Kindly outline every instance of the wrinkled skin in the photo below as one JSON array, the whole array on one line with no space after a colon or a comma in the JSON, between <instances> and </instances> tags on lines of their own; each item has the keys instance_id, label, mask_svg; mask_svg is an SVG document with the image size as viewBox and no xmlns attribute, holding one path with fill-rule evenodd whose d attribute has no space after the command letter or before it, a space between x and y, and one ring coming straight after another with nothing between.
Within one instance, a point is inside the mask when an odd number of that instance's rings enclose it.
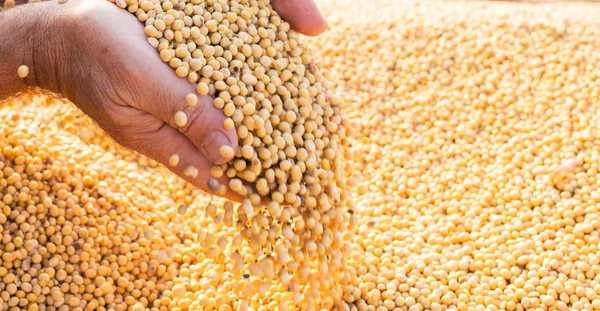
<instances>
[{"instance_id":1,"label":"wrinkled skin","mask_svg":"<svg viewBox=\"0 0 600 311\"><path fill-rule=\"evenodd\" d=\"M168 167L175 173L202 189L207 190L207 181L210 177L210 167L215 163L220 164L231 160L220 156L219 147L227 145L237 149L237 137L235 129L226 130L223 125L226 116L212 104L212 99L207 96L200 97L197 105L191 108L187 105L185 99L188 94L196 92L196 85L176 76L173 69L161 60L156 49L149 45L143 27L134 15L105 0L71 0L65 4L47 3L27 4L1 14L35 14L27 11L52 11L52 18L36 22L35 33L45 33L44 43L32 46L31 65L32 74L26 80L27 84L44 88L60 94L69 99L93 119L112 137L120 144L152 158ZM307 35L318 35L328 27L312 0L272 0L274 8L297 31ZM186 126L179 128L175 126L174 115L179 110L186 112L188 119ZM185 176L184 171L189 164L195 166L200 171L196 178ZM180 156L179 164L174 167L168 166L168 158L174 153ZM239 201L238 196L229 190L227 197ZM0 98L7 95L0 92Z\"/></svg>"}]
</instances>

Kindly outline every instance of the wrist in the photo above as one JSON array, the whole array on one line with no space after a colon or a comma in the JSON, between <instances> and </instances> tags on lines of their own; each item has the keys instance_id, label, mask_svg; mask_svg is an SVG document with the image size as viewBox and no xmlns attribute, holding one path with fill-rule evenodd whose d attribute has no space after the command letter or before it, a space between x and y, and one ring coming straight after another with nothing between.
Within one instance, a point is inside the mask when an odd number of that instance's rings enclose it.
<instances>
[{"instance_id":1,"label":"wrist","mask_svg":"<svg viewBox=\"0 0 600 311\"><path fill-rule=\"evenodd\" d=\"M68 15L69 4L59 4L55 1L50 2L42 2L28 5L36 5L31 9L37 11L33 13L38 15L38 19L33 26L35 31L32 35L29 41L30 56L29 63L31 63L30 69L33 74L28 82L30 86L37 87L62 95L67 95L67 90L68 64L67 60L68 56L68 41L67 39Z\"/></svg>"},{"instance_id":2,"label":"wrist","mask_svg":"<svg viewBox=\"0 0 600 311\"><path fill-rule=\"evenodd\" d=\"M26 4L0 13L0 42L5 42L9 44L0 45L0 55L6 55L7 61L3 61L0 65L0 100L7 96L23 91L30 87L42 88L60 94L65 93L65 83L64 78L66 58L64 53L65 47L65 15L66 8L62 8L56 1ZM24 78L18 78L17 69L23 65L29 67L29 74Z\"/></svg>"}]
</instances>

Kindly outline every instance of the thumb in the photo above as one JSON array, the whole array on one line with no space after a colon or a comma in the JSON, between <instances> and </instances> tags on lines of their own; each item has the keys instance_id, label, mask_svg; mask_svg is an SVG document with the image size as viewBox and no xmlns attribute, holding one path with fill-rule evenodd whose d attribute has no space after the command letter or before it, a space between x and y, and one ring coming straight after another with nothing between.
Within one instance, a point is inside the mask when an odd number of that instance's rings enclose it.
<instances>
[{"instance_id":1,"label":"thumb","mask_svg":"<svg viewBox=\"0 0 600 311\"><path fill-rule=\"evenodd\" d=\"M320 12L313 0L272 0L273 7L284 20L290 24L291 28L300 33L310 36L316 36L324 32L327 27L327 22Z\"/></svg>"},{"instance_id":2,"label":"thumb","mask_svg":"<svg viewBox=\"0 0 600 311\"><path fill-rule=\"evenodd\" d=\"M225 175L218 179L221 190L216 192L208 187L208 181L212 178L211 173L212 162L183 134L176 129L155 117L145 112L132 107L113 105L113 112L119 113L120 117L113 118L120 124L130 124L126 126L103 126L109 134L115 141L123 146L138 152L162 164L174 173L204 191L213 194L221 196L234 201L241 202L243 198L235 192L229 189L229 179ZM219 192L225 190L226 192Z\"/></svg>"},{"instance_id":3,"label":"thumb","mask_svg":"<svg viewBox=\"0 0 600 311\"><path fill-rule=\"evenodd\" d=\"M224 123L227 118L222 111L218 109L214 106L212 97L196 95L196 91L192 84L177 82L179 83L172 83L171 91L166 100L162 101L154 99L154 103L147 105L148 112L160 119L187 137L192 144L203 153L206 158L215 164L222 164L231 160L237 151L238 141L236 130L234 128L226 129ZM194 105L190 105L187 98L192 97Z\"/></svg>"},{"instance_id":4,"label":"thumb","mask_svg":"<svg viewBox=\"0 0 600 311\"><path fill-rule=\"evenodd\" d=\"M134 72L127 81L133 85L128 90L121 102L146 112L169 125L183 134L209 160L215 164L223 164L232 159L237 149L238 143L236 129L225 129L224 122L227 118L222 111L214 106L212 96L199 96L196 91L197 85L178 77L167 63L163 62L156 51L149 44L137 44L129 49L137 56L136 60L144 60L138 68L139 72ZM197 95L197 102L193 105L188 104L186 100L189 94ZM136 83L129 82L129 80L140 81L144 87L137 87ZM223 154L219 151L223 148L228 149L229 153ZM183 118L185 122L176 122L176 114L179 119Z\"/></svg>"}]
</instances>

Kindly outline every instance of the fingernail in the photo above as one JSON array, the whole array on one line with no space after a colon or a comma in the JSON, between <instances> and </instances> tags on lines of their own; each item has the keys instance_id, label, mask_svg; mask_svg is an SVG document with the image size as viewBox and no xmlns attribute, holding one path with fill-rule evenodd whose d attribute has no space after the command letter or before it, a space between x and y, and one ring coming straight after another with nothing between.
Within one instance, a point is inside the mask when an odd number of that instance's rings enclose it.
<instances>
[{"instance_id":1,"label":"fingernail","mask_svg":"<svg viewBox=\"0 0 600 311\"><path fill-rule=\"evenodd\" d=\"M219 151L222 146L231 146L232 145L230 141L227 136L223 133L219 131L213 131L205 140L202 145L205 154L209 160L216 164L221 164L228 159L223 158Z\"/></svg>"}]
</instances>

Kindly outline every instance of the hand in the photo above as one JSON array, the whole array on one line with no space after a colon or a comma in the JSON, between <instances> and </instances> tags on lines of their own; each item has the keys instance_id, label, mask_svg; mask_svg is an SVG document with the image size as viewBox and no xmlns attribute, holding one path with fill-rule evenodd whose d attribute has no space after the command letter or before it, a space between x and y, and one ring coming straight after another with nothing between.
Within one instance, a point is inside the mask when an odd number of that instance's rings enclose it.
<instances>
[{"instance_id":1,"label":"hand","mask_svg":"<svg viewBox=\"0 0 600 311\"><path fill-rule=\"evenodd\" d=\"M188 94L196 94L196 85L176 76L174 70L160 59L158 52L149 45L141 23L130 13L105 0L71 0L65 4L56 6L59 24L50 25L57 31L47 36L56 36L53 53L56 57L53 68L39 69L36 79L40 87L51 89L65 96L92 118L112 137L120 144L156 160L199 188L206 190L211 166L227 162L231 159L220 157L219 148L226 145L235 149L238 143L235 129L226 130L223 125L226 116L212 104L212 100L209 96L200 97L197 105L193 107L188 106L185 99ZM274 7L297 31L310 35L316 35L324 31L327 25L312 0L273 0ZM188 118L187 124L181 128L175 125L174 116L177 111L184 111ZM198 174L195 178L185 174L186 167L191 165L198 169ZM169 156L177 154L180 160L176 166L169 166ZM226 197L240 201L239 197L229 190ZM221 183L227 185L227 180L222 178Z\"/></svg>"}]
</instances>

